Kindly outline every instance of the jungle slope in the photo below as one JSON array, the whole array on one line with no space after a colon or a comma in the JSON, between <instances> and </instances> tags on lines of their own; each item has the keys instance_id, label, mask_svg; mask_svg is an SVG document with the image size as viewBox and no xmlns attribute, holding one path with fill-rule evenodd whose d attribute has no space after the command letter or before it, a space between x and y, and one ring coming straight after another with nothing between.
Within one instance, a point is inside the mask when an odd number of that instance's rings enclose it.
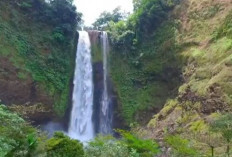
<instances>
[{"instance_id":1,"label":"jungle slope","mask_svg":"<svg viewBox=\"0 0 232 157\"><path fill-rule=\"evenodd\" d=\"M168 11L168 17L157 25L150 25L153 29L146 28L150 31L146 37L146 32L142 33L143 39L135 48L128 51L123 50L113 47L113 52L111 52L111 73L118 96L121 109L120 114L124 118L128 125L139 122L141 127L134 127L137 125L131 125L135 132L140 136L163 141L169 135L178 135L191 141L194 148L205 154L209 153L211 143L215 148L218 155L224 152L223 139L210 138L209 123L226 113L231 112L232 98L232 33L231 29L232 23L232 2L229 0L206 0L202 1L194 0L186 0L178 2L172 11ZM119 28L119 23L116 27L110 28L112 41L114 42L114 30ZM149 125L143 125L150 120ZM119 37L126 36L126 32ZM155 116L151 120L151 113ZM130 40L125 40L126 44ZM147 25L144 22L142 26Z\"/></svg>"},{"instance_id":2,"label":"jungle slope","mask_svg":"<svg viewBox=\"0 0 232 157\"><path fill-rule=\"evenodd\" d=\"M45 1L29 0L22 0L18 1L12 0L1 0L0 3L0 85L0 99L2 103L10 106L10 108L18 112L25 117L29 117L31 120L39 122L55 117L62 117L64 114L67 107L70 89L70 82L73 72L75 53L75 36L77 23L80 19L75 11L75 7L66 1L56 1L50 4L46 3Z\"/></svg>"},{"instance_id":3,"label":"jungle slope","mask_svg":"<svg viewBox=\"0 0 232 157\"><path fill-rule=\"evenodd\" d=\"M171 16L178 24L175 35L175 41L179 48L177 54L182 61L183 65L182 70L183 83L179 88L177 98L167 100L165 105L161 111L157 114L154 117L145 128L140 130L147 137L157 139L165 139L169 135L178 135L191 141L194 148L205 154L210 151L210 147L216 147L216 154L219 155L225 152L224 141L220 138L214 138L209 128L209 124L217 118L226 113L231 112L232 98L232 33L231 29L232 23L232 2L229 0L206 0L202 1L192 0L183 1L180 5L176 6Z\"/></svg>"}]
</instances>

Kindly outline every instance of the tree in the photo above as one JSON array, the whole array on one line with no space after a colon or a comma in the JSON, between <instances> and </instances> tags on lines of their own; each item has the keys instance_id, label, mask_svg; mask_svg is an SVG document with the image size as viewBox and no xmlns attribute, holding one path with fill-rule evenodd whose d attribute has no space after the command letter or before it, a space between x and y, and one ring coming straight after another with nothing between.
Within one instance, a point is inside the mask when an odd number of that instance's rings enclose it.
<instances>
[{"instance_id":1,"label":"tree","mask_svg":"<svg viewBox=\"0 0 232 157\"><path fill-rule=\"evenodd\" d=\"M127 145L119 140L118 140L111 136L97 136L93 141L89 142L88 146L86 147L85 156L86 157L124 157L139 157L139 154L133 149L129 149Z\"/></svg>"},{"instance_id":2,"label":"tree","mask_svg":"<svg viewBox=\"0 0 232 157\"><path fill-rule=\"evenodd\" d=\"M171 135L165 138L166 143L172 148L174 149L174 153L179 157L197 156L197 154L196 150L191 147L191 144L189 140L183 138L178 135L171 136Z\"/></svg>"},{"instance_id":3,"label":"tree","mask_svg":"<svg viewBox=\"0 0 232 157\"><path fill-rule=\"evenodd\" d=\"M133 5L134 11L137 11L141 5L142 4L142 0L133 0Z\"/></svg>"},{"instance_id":4,"label":"tree","mask_svg":"<svg viewBox=\"0 0 232 157\"><path fill-rule=\"evenodd\" d=\"M228 156L229 157L230 157L230 145L232 138L232 115L231 113L227 113L229 114L226 114L215 120L211 125L211 127L212 131L216 132L221 133L224 139L226 140L227 144L227 148L226 152Z\"/></svg>"},{"instance_id":5,"label":"tree","mask_svg":"<svg viewBox=\"0 0 232 157\"><path fill-rule=\"evenodd\" d=\"M97 29L103 29L108 26L111 21L115 23L116 23L126 18L128 14L124 12L122 12L120 7L115 8L112 12L108 12L104 11L104 12L100 14L99 18L93 23L93 26Z\"/></svg>"},{"instance_id":6,"label":"tree","mask_svg":"<svg viewBox=\"0 0 232 157\"><path fill-rule=\"evenodd\" d=\"M215 147L216 148L222 145L221 144L220 142L219 142L222 138L220 134L216 133L216 134L211 132L211 131L209 132L202 133L198 132L195 136L194 134L194 137L196 140L202 142L200 143L204 143L208 145L208 147L210 147L211 152L211 156L214 157L215 152L214 154Z\"/></svg>"}]
</instances>

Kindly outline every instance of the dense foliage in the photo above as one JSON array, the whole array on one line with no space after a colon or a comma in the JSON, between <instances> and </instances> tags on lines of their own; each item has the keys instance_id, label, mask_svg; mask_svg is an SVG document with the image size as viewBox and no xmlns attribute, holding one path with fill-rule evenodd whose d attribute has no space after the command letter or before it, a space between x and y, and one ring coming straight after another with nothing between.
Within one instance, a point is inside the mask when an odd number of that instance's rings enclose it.
<instances>
[{"instance_id":1,"label":"dense foliage","mask_svg":"<svg viewBox=\"0 0 232 157\"><path fill-rule=\"evenodd\" d=\"M191 146L193 145L189 140L179 137L181 136L175 135L177 136L167 136L165 140L168 145L172 148L173 148L173 152L172 150L173 156L179 157L196 156L198 155L196 150Z\"/></svg>"},{"instance_id":2,"label":"dense foliage","mask_svg":"<svg viewBox=\"0 0 232 157\"><path fill-rule=\"evenodd\" d=\"M98 28L108 31L112 48L110 55L110 71L114 86L118 96L119 107L118 111L128 125L132 127L137 126L137 122L145 125L152 118L148 126L134 129L137 135L152 139L162 139L162 150L154 140L143 139L128 131L118 131L122 138L99 136L92 141L84 148L80 142L72 139L59 132L49 139L27 123L16 114L9 112L5 106L0 105L0 147L0 156L52 156L119 157L152 157L160 153L160 149L165 154L178 157L221 156L231 156L232 123L231 108L232 98L231 77L232 58L231 54L232 46L231 15L226 5L228 1L204 1L194 0L184 1L179 5L179 0L134 0L134 13L125 20L125 15L117 7L112 13L104 12L94 24ZM66 108L69 90L69 80L72 72L74 53L72 53L76 25L82 15L76 12L71 0L50 0L48 4L43 0L0 0L0 54L11 62L16 69L18 79L25 80L30 77L39 89L45 89L55 102L56 113L62 116ZM0 66L0 74L5 72ZM178 4L173 13L172 9Z\"/></svg>"},{"instance_id":3,"label":"dense foliage","mask_svg":"<svg viewBox=\"0 0 232 157\"><path fill-rule=\"evenodd\" d=\"M125 143L130 149L135 150L142 156L147 157L151 157L159 153L159 148L158 144L154 141L150 139L141 139L137 137L128 131L121 130L117 131L120 133L122 137L123 143Z\"/></svg>"},{"instance_id":4,"label":"dense foliage","mask_svg":"<svg viewBox=\"0 0 232 157\"><path fill-rule=\"evenodd\" d=\"M0 45L0 55L4 57L8 57L10 62L18 69L18 77L23 81L27 80L31 78L36 87L45 91L53 99L54 109L57 115L63 116L67 106L68 100L70 79L73 73L75 49L76 28L82 14L76 12L76 8L72 5L71 1L65 0L51 0L49 3L43 0L21 0L16 2L4 0L0 2L0 29L1 39L5 41Z\"/></svg>"},{"instance_id":5,"label":"dense foliage","mask_svg":"<svg viewBox=\"0 0 232 157\"><path fill-rule=\"evenodd\" d=\"M212 122L211 127L212 131L219 133L221 133L223 138L224 138L227 144L227 147L226 152L228 156L229 157L230 155L230 145L232 141L231 142L232 138L232 114L230 113L223 115L215 120L216 121Z\"/></svg>"},{"instance_id":6,"label":"dense foliage","mask_svg":"<svg viewBox=\"0 0 232 157\"><path fill-rule=\"evenodd\" d=\"M118 22L122 20L126 19L127 15L127 13L123 12L122 12L120 7L115 8L112 12L108 12L104 11L105 12L101 13L97 20L93 23L94 28L96 29L103 30L107 28L111 22L117 23Z\"/></svg>"},{"instance_id":7,"label":"dense foliage","mask_svg":"<svg viewBox=\"0 0 232 157\"><path fill-rule=\"evenodd\" d=\"M158 145L155 141L151 140L147 140L141 139L137 137L131 133L127 131L119 130L118 132L122 135L121 139L115 139L114 137L108 136L99 136L89 143L89 144L86 148L86 156L89 157L95 156L96 157L106 157L110 156L113 157L153 157L153 156L158 154L159 153L159 149Z\"/></svg>"},{"instance_id":8,"label":"dense foliage","mask_svg":"<svg viewBox=\"0 0 232 157\"><path fill-rule=\"evenodd\" d=\"M140 139L134 135L127 131L120 130L119 132L122 136L121 140L110 136L98 136L92 141L83 149L83 145L79 141L72 139L65 135L61 132L56 132L53 137L49 139L34 128L28 124L21 118L18 115L11 112L5 106L1 105L0 108L0 120L1 124L3 124L0 128L0 156L12 156L16 157L35 156L63 157L65 156L70 157L109 157L109 156L114 157L151 157L159 152L159 148L156 142L149 140Z\"/></svg>"},{"instance_id":9,"label":"dense foliage","mask_svg":"<svg viewBox=\"0 0 232 157\"><path fill-rule=\"evenodd\" d=\"M76 140L71 139L67 136L60 132L56 132L52 138L47 141L47 145L46 147L47 151L47 155L50 157L65 157L63 156L72 157L83 157L84 155L83 145Z\"/></svg>"},{"instance_id":10,"label":"dense foliage","mask_svg":"<svg viewBox=\"0 0 232 157\"><path fill-rule=\"evenodd\" d=\"M83 145L79 141L71 139L62 133L60 132L56 132L53 138L49 139L41 133L35 128L28 124L20 117L16 114L9 111L6 106L0 105L0 124L1 122L0 131L0 156L3 157L34 157L38 156L61 157L67 156L68 157L83 157L84 155Z\"/></svg>"},{"instance_id":11,"label":"dense foliage","mask_svg":"<svg viewBox=\"0 0 232 157\"><path fill-rule=\"evenodd\" d=\"M91 156L100 157L135 157L139 157L139 154L134 150L129 149L126 144L123 143L110 136L99 136L95 138L94 141L90 142L88 146L86 148L86 152L85 156L88 157L93 157Z\"/></svg>"},{"instance_id":12,"label":"dense foliage","mask_svg":"<svg viewBox=\"0 0 232 157\"><path fill-rule=\"evenodd\" d=\"M127 20L123 23L124 22L116 23L119 21L113 21L108 29L111 35L111 39L114 47L124 49L133 50L133 47L140 43L144 43L142 41L148 37L153 34L153 33L164 21L168 19L168 14L170 10L174 8L174 6L178 4L180 0L136 0L138 1L134 1L134 13L129 16Z\"/></svg>"},{"instance_id":13,"label":"dense foliage","mask_svg":"<svg viewBox=\"0 0 232 157\"><path fill-rule=\"evenodd\" d=\"M111 75L118 93L121 105L120 112L128 124L137 121L145 123L153 115L142 115L149 111L159 110L168 98L170 98L175 95L176 89L179 84L180 78L177 76L181 67L181 62L177 58L177 53L178 47L175 38L175 33L178 28L178 23L174 20L168 18L169 11L180 2L178 1L169 1L161 0L147 1L134 1L135 8L134 13L130 15L126 21L115 22L111 21L106 29L109 33L112 48L112 52L110 54L111 70Z\"/></svg>"},{"instance_id":14,"label":"dense foliage","mask_svg":"<svg viewBox=\"0 0 232 157\"><path fill-rule=\"evenodd\" d=\"M33 151L34 151L37 144L36 130L29 125L20 117L16 114L12 113L8 110L7 110L6 106L0 105L0 156L2 157L7 156L11 157L12 156L27 156L32 155Z\"/></svg>"}]
</instances>

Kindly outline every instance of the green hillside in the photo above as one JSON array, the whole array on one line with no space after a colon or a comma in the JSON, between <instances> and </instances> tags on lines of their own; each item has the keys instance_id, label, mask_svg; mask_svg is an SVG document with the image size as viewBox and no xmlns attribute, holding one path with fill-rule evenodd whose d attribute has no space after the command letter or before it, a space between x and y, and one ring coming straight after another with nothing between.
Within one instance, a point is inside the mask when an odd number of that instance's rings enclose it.
<instances>
[{"instance_id":1,"label":"green hillside","mask_svg":"<svg viewBox=\"0 0 232 157\"><path fill-rule=\"evenodd\" d=\"M113 47L111 63L111 74L118 94L120 106L121 115L136 134L142 137L166 141L166 146L173 148L173 154L181 156L193 156L210 155L211 148L215 148L217 155L223 154L226 150L223 138L213 132L210 126L213 121L221 118L227 113L231 113L232 95L231 84L232 75L231 70L232 58L231 54L232 50L231 25L231 1L213 1L209 0L199 1L195 0L181 1L147 1L136 1L135 5L139 5L135 11L127 21L122 21L118 23L111 21L107 27L111 36ZM195 150L192 155L189 147L189 153L184 151L184 147L178 148L177 143L185 139L190 143L191 149ZM231 124L231 118L227 123ZM149 123L145 123L148 119Z\"/></svg>"},{"instance_id":2,"label":"green hillside","mask_svg":"<svg viewBox=\"0 0 232 157\"><path fill-rule=\"evenodd\" d=\"M111 12L103 12L92 26L103 31L107 31L110 43L109 64L109 74L117 106L115 112L117 125L128 130L115 130L116 137L105 135L99 135L86 145L65 135L58 131L50 138L38 128L32 127L29 121L43 122L52 119L61 119L67 110L71 92L76 46L78 36L76 30L81 21L81 13L77 12L71 0L52 0L48 2L43 0L0 0L0 105L0 114L0 134L0 156L15 157L33 156L44 157L156 157L219 157L231 157L232 126L232 0L133 0L134 12L129 15L117 8ZM93 62L101 72L102 61L102 48L99 41L101 32L97 31L89 31ZM100 71L97 78L101 80Z\"/></svg>"},{"instance_id":3,"label":"green hillside","mask_svg":"<svg viewBox=\"0 0 232 157\"><path fill-rule=\"evenodd\" d=\"M0 5L0 35L1 39L0 46L0 86L1 100L4 104L11 105L15 104L12 108L26 113L21 114L31 115L32 120L37 120L44 116L48 116L55 112L59 117L63 117L68 101L70 83L73 71L75 54L76 39L75 41L77 23L80 19L80 14L75 13L75 7L69 2L60 0L56 1L53 1L49 4L41 0L22 0L18 1L10 0L1 0ZM29 112L38 112L38 116ZM43 116L39 117L41 113Z\"/></svg>"}]
</instances>

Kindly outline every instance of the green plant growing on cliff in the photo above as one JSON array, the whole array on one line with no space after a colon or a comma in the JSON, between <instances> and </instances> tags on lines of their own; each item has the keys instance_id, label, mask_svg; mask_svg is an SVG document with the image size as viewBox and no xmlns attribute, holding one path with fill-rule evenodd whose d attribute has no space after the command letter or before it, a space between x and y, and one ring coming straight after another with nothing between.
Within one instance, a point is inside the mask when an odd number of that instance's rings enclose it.
<instances>
[{"instance_id":1,"label":"green plant growing on cliff","mask_svg":"<svg viewBox=\"0 0 232 157\"><path fill-rule=\"evenodd\" d=\"M223 137L226 141L227 143L227 147L226 152L228 157L230 157L230 145L232 138L232 114L230 113L226 113L228 114L223 115L217 119L213 122L212 122L211 126L211 130L218 133L221 133Z\"/></svg>"}]
</instances>

